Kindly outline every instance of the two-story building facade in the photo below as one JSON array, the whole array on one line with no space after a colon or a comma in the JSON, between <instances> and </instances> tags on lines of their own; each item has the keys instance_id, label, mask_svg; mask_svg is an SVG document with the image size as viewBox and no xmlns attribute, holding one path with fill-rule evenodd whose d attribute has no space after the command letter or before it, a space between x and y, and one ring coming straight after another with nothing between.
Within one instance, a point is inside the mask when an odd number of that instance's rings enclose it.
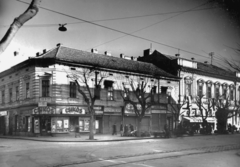
<instances>
[{"instance_id":1,"label":"two-story building facade","mask_svg":"<svg viewBox=\"0 0 240 167\"><path fill-rule=\"evenodd\" d=\"M213 125L214 130L216 130L216 123L217 123L215 115L216 111L216 107L213 107L212 103L210 103L209 99L217 99L221 98L224 100L230 100L233 108L239 104L240 96L240 81L239 74L225 70L214 65L210 64L206 62L203 63L195 61L194 58L190 60L183 58L178 54L174 56L165 55L155 50L151 54L150 49L144 50L144 56L138 58L139 61L147 62L152 63L162 69L172 74L181 78L179 88L179 92L178 103L183 105L179 113L179 120L187 120L192 123L202 123L203 117L210 123ZM232 124L239 128L240 127L239 116L234 116L228 119L228 123ZM206 109L202 114L199 109L199 105L197 105L196 98L202 97L203 95L202 101L202 106ZM184 100L189 97L191 97L188 100L190 104L184 104Z\"/></svg>"},{"instance_id":2,"label":"two-story building facade","mask_svg":"<svg viewBox=\"0 0 240 167\"><path fill-rule=\"evenodd\" d=\"M104 73L104 77L101 83L99 96L94 105L95 115L95 123L96 133L111 133L113 124L117 124L118 132L120 123L137 125L137 118L131 106L126 106L121 95L123 91L121 86L123 82L127 82L128 78L149 78L146 91L148 93L153 93L152 88L155 88L156 103L146 113L142 123L144 130L149 131L163 129L164 124L173 124L172 115L167 106L167 93L177 100L179 78L162 70L151 63L139 62L131 58L122 55L118 58L107 54L100 54L95 51L87 52L66 47L58 44L57 47L48 51L44 50L41 54L37 53L36 57L32 57L25 61L16 65L9 69L0 73L0 134L15 135L24 135L28 136L37 135L66 134L73 132L76 125L80 126L80 132L89 132L89 123L90 117L87 104L82 96L77 90L77 84L67 76L72 73L86 69L92 70L100 73ZM87 83L93 93L94 91L94 76L89 78ZM84 90L86 86L84 83L80 83L80 87ZM86 93L87 97L90 94Z\"/></svg>"}]
</instances>

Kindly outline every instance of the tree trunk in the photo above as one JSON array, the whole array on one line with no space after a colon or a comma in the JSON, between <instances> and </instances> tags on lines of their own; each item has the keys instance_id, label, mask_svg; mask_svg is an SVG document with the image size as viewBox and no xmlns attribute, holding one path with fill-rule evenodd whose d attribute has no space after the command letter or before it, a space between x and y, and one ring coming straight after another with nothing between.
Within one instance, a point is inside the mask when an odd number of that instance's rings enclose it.
<instances>
[{"instance_id":1,"label":"tree trunk","mask_svg":"<svg viewBox=\"0 0 240 167\"><path fill-rule=\"evenodd\" d=\"M14 37L17 32L23 24L35 16L38 12L38 6L40 5L41 1L42 0L32 0L32 1L27 10L22 14L19 17L15 18L13 22L4 36L1 40L0 43L0 56L3 53Z\"/></svg>"},{"instance_id":2,"label":"tree trunk","mask_svg":"<svg viewBox=\"0 0 240 167\"><path fill-rule=\"evenodd\" d=\"M227 111L223 109L219 109L216 113L217 123L217 133L224 134L228 133L227 132L226 127L227 129L227 127L228 111Z\"/></svg>"},{"instance_id":3,"label":"tree trunk","mask_svg":"<svg viewBox=\"0 0 240 167\"><path fill-rule=\"evenodd\" d=\"M142 123L142 118L138 117L137 131L137 137L141 137L142 128L141 130L142 127L141 125Z\"/></svg>"},{"instance_id":4,"label":"tree trunk","mask_svg":"<svg viewBox=\"0 0 240 167\"><path fill-rule=\"evenodd\" d=\"M89 139L92 140L94 140L95 126L95 118L93 113L91 113L90 118L90 126L89 124L90 128Z\"/></svg>"}]
</instances>

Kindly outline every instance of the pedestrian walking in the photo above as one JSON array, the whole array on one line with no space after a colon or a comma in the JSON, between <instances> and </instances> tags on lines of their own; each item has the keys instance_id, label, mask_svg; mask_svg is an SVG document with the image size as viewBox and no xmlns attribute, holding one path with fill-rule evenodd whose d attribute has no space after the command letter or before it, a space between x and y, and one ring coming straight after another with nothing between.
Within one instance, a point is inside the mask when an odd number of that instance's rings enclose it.
<instances>
[{"instance_id":1,"label":"pedestrian walking","mask_svg":"<svg viewBox=\"0 0 240 167\"><path fill-rule=\"evenodd\" d=\"M117 128L115 122L112 127L112 135L117 135Z\"/></svg>"},{"instance_id":2,"label":"pedestrian walking","mask_svg":"<svg viewBox=\"0 0 240 167\"><path fill-rule=\"evenodd\" d=\"M232 126L229 122L228 127L228 132L231 133L232 131Z\"/></svg>"},{"instance_id":3,"label":"pedestrian walking","mask_svg":"<svg viewBox=\"0 0 240 167\"><path fill-rule=\"evenodd\" d=\"M129 136L129 128L127 124L124 126L124 136Z\"/></svg>"},{"instance_id":4,"label":"pedestrian walking","mask_svg":"<svg viewBox=\"0 0 240 167\"><path fill-rule=\"evenodd\" d=\"M123 136L124 132L123 124L121 122L120 127L120 135Z\"/></svg>"},{"instance_id":5,"label":"pedestrian walking","mask_svg":"<svg viewBox=\"0 0 240 167\"><path fill-rule=\"evenodd\" d=\"M76 125L75 128L75 138L80 137L80 132L79 131L80 129L78 125Z\"/></svg>"},{"instance_id":6,"label":"pedestrian walking","mask_svg":"<svg viewBox=\"0 0 240 167\"><path fill-rule=\"evenodd\" d=\"M170 136L168 128L168 125L166 123L164 126L165 136L165 138L169 138Z\"/></svg>"}]
</instances>

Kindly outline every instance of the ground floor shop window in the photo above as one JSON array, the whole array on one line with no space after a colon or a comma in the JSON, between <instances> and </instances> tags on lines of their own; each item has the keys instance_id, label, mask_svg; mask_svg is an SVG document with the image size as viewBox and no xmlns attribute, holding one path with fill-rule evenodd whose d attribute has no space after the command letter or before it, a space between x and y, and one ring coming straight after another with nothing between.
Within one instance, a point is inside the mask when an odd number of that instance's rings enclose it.
<instances>
[{"instance_id":1,"label":"ground floor shop window","mask_svg":"<svg viewBox=\"0 0 240 167\"><path fill-rule=\"evenodd\" d=\"M34 117L34 133L40 133L40 127L39 124L40 126L39 122L39 118L38 117Z\"/></svg>"},{"instance_id":2,"label":"ground floor shop window","mask_svg":"<svg viewBox=\"0 0 240 167\"><path fill-rule=\"evenodd\" d=\"M80 132L89 131L89 125L90 119L88 118L79 118L79 128Z\"/></svg>"},{"instance_id":3,"label":"ground floor shop window","mask_svg":"<svg viewBox=\"0 0 240 167\"><path fill-rule=\"evenodd\" d=\"M69 130L69 118L63 117L53 117L51 121L51 132L55 133L68 132Z\"/></svg>"},{"instance_id":4,"label":"ground floor shop window","mask_svg":"<svg viewBox=\"0 0 240 167\"><path fill-rule=\"evenodd\" d=\"M27 122L26 127L27 125L27 132L30 132L31 130L31 117L29 116L26 117Z\"/></svg>"}]
</instances>

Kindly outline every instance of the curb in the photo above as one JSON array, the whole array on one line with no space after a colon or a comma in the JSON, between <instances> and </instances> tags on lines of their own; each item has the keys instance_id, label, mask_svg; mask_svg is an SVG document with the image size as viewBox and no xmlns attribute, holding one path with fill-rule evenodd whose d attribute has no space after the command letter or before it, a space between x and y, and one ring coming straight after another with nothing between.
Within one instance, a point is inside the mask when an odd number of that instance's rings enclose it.
<instances>
[{"instance_id":1,"label":"curb","mask_svg":"<svg viewBox=\"0 0 240 167\"><path fill-rule=\"evenodd\" d=\"M15 140L13 139L26 140L32 141L45 142L73 142L71 143L76 142L113 142L126 141L141 140L157 139L159 138L142 138L126 139L121 139L105 140L100 140L96 139L90 140L89 139L77 141L69 140L56 140L58 139L54 140L40 139L32 139L21 137L4 137L0 136L0 138L5 139L11 139Z\"/></svg>"}]
</instances>

